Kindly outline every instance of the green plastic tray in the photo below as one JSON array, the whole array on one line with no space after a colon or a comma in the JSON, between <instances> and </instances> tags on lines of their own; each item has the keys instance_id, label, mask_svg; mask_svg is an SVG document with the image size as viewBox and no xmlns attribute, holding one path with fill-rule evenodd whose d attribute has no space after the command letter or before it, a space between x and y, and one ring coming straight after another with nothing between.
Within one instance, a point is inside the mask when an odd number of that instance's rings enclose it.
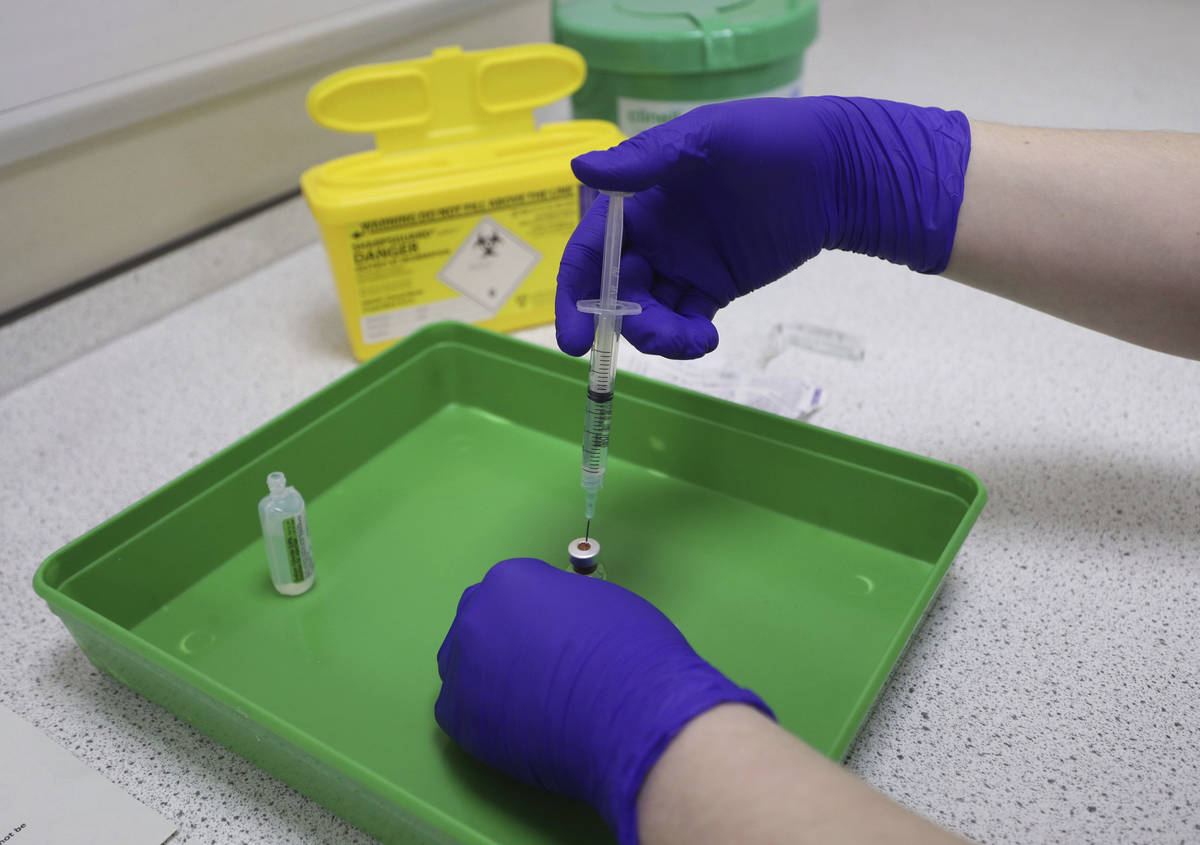
<instances>
[{"instance_id":1,"label":"green plastic tray","mask_svg":"<svg viewBox=\"0 0 1200 845\"><path fill-rule=\"evenodd\" d=\"M566 565L566 544L581 533L583 495L578 483L586 362L465 325L441 324L415 334L46 559L33 583L95 665L363 829L385 840L484 843L604 842L612 839L591 809L520 784L470 759L442 734L432 716L439 683L434 659L462 591L499 559L529 555ZM773 705L782 724L833 759L843 756L986 499L979 481L961 469L623 373L618 383L608 476L593 526L611 579L647 597L679 625L700 654ZM281 598L270 586L256 509L272 470L282 470L306 497L317 572L316 586L300 598Z\"/></svg>"}]
</instances>

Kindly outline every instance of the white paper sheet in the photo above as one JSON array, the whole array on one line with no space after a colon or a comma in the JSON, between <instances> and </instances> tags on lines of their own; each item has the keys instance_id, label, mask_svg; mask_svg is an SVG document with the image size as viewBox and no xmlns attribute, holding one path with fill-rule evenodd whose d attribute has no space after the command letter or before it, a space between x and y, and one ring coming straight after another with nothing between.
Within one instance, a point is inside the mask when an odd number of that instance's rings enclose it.
<instances>
[{"instance_id":1,"label":"white paper sheet","mask_svg":"<svg viewBox=\"0 0 1200 845\"><path fill-rule=\"evenodd\" d=\"M12 712L0 705L0 842L4 845L68 845L73 842L94 845L160 845L175 834L175 829L169 822L140 803Z\"/></svg>"}]
</instances>

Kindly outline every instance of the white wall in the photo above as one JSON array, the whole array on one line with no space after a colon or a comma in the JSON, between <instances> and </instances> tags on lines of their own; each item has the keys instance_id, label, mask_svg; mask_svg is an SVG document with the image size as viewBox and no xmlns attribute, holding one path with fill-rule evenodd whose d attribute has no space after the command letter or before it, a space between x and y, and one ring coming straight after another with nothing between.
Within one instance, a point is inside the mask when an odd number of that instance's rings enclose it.
<instances>
[{"instance_id":1,"label":"white wall","mask_svg":"<svg viewBox=\"0 0 1200 845\"><path fill-rule=\"evenodd\" d=\"M136 0L14 2L0 3L0 218L0 314L262 201L296 188L299 173L309 165L370 143L315 127L304 112L304 92L321 76L350 64L415 57L450 43L473 49L539 40L549 37L549 0L209 0L206 4Z\"/></svg>"}]
</instances>

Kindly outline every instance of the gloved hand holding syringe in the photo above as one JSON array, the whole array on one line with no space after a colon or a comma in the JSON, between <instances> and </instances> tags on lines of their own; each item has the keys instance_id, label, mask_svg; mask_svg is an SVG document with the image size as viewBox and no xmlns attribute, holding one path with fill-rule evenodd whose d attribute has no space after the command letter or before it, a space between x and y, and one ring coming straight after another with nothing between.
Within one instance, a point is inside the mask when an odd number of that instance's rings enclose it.
<instances>
[{"instance_id":1,"label":"gloved hand holding syringe","mask_svg":"<svg viewBox=\"0 0 1200 845\"><path fill-rule=\"evenodd\" d=\"M581 300L576 304L579 311L595 314L595 332L591 352L582 452L581 484L585 492L585 539L590 536L590 522L594 515L599 490L603 487L609 441L618 342L623 316L640 314L641 305L617 299L623 231L623 202L628 193L606 191L608 204L604 238L600 298L596 300Z\"/></svg>"}]
</instances>

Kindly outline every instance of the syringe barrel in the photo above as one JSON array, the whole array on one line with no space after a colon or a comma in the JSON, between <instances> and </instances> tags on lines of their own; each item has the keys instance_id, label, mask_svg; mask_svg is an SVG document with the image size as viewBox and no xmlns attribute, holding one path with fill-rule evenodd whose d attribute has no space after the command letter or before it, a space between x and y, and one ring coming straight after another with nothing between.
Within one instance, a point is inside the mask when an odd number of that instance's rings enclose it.
<instances>
[{"instance_id":1,"label":"syringe barrel","mask_svg":"<svg viewBox=\"0 0 1200 845\"><path fill-rule=\"evenodd\" d=\"M583 485L587 487L590 479L597 487L602 486L609 441L612 412L612 397L610 393L607 398L595 396L589 389L585 415L582 468L584 476Z\"/></svg>"},{"instance_id":2,"label":"syringe barrel","mask_svg":"<svg viewBox=\"0 0 1200 845\"><path fill-rule=\"evenodd\" d=\"M590 519L594 516L596 499L599 491L603 486L606 468L612 410L612 393L607 394L607 398L596 396L589 388L585 416L585 420L582 449L581 484L585 491L585 516Z\"/></svg>"},{"instance_id":3,"label":"syringe barrel","mask_svg":"<svg viewBox=\"0 0 1200 845\"><path fill-rule=\"evenodd\" d=\"M589 393L606 394L611 397L616 369L617 352L621 318L610 314L597 314L595 320L596 326L589 367Z\"/></svg>"}]
</instances>

